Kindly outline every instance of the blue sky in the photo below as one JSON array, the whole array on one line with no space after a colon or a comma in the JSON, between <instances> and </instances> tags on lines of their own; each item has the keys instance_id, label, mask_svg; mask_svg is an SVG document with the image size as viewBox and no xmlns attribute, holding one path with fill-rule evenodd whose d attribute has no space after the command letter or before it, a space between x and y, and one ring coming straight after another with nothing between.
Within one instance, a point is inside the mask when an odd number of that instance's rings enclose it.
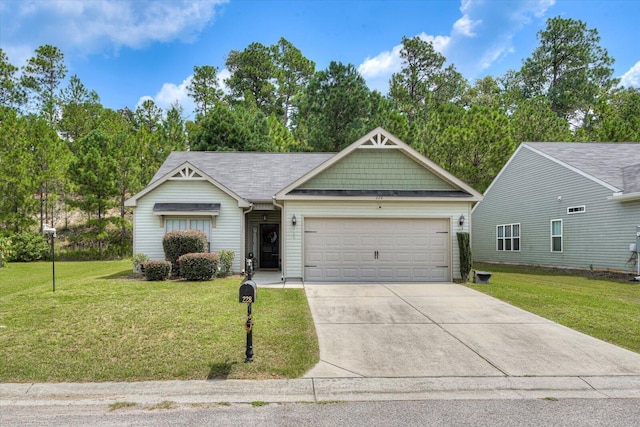
<instances>
[{"instance_id":1,"label":"blue sky","mask_svg":"<svg viewBox=\"0 0 640 427\"><path fill-rule=\"evenodd\" d=\"M185 93L194 65L214 65L223 78L226 74L224 59L231 49L243 50L251 41L271 45L283 36L316 63L316 69L325 69L332 60L355 64L371 88L386 93L391 74L399 70L398 54L402 37L421 36L428 40L471 82L486 75L500 76L510 69L518 69L537 45L536 33L545 27L546 19L556 16L583 20L591 28L596 28L601 36L601 44L615 60L614 73L627 86L640 87L640 1L634 0L248 0L131 0L0 0L0 45L14 65L22 66L38 46L49 43L62 49L70 75L77 74L85 85L99 94L103 105L115 109L126 107L134 109L141 99L151 96L162 108L168 108L173 101L179 100L189 118L193 105Z\"/></svg>"}]
</instances>

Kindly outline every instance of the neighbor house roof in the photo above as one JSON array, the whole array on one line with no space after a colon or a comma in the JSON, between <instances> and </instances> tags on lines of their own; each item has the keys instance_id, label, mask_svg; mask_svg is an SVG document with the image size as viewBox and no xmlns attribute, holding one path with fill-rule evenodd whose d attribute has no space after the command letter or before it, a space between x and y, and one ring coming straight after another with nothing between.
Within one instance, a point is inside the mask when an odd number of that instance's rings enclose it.
<instances>
[{"instance_id":1,"label":"neighbor house roof","mask_svg":"<svg viewBox=\"0 0 640 427\"><path fill-rule=\"evenodd\" d=\"M304 175L322 163L335 155L335 153L272 153L250 152L172 152L151 180L149 186L161 179L168 173L186 162L191 164L216 181L246 200L254 202L267 202L271 203L273 195L278 191Z\"/></svg>"},{"instance_id":2,"label":"neighbor house roof","mask_svg":"<svg viewBox=\"0 0 640 427\"><path fill-rule=\"evenodd\" d=\"M627 193L638 191L640 176L640 143L568 143L546 142L535 142L522 144L538 152L607 184L612 190Z\"/></svg>"}]
</instances>

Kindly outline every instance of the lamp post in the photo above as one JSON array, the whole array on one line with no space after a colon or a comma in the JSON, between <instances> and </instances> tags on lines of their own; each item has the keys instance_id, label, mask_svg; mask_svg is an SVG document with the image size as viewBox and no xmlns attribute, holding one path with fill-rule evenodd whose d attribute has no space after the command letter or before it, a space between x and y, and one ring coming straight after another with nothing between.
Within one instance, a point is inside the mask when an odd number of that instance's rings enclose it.
<instances>
[{"instance_id":1,"label":"lamp post","mask_svg":"<svg viewBox=\"0 0 640 427\"><path fill-rule=\"evenodd\" d=\"M43 230L44 233L50 236L51 236L51 249L52 271L52 280L53 292L55 292L55 255L54 246L56 234L56 229L48 226L49 225L45 224Z\"/></svg>"}]
</instances>

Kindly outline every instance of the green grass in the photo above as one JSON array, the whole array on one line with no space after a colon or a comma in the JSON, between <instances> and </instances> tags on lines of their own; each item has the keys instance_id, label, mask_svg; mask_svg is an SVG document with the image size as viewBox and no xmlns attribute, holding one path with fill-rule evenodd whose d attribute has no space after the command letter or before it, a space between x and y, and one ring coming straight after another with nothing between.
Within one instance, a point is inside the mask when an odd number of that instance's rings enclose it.
<instances>
[{"instance_id":1,"label":"green grass","mask_svg":"<svg viewBox=\"0 0 640 427\"><path fill-rule=\"evenodd\" d=\"M553 272L530 268L473 264L475 269L484 270L493 272L489 285L480 285L468 284L468 286L536 314L589 335L634 351L640 353L640 284L634 282L594 277L575 273Z\"/></svg>"},{"instance_id":2,"label":"green grass","mask_svg":"<svg viewBox=\"0 0 640 427\"><path fill-rule=\"evenodd\" d=\"M293 378L303 374L317 363L319 351L313 323L303 289L259 289L257 302L253 306L254 328L253 332L254 362L244 364L246 305L238 303L239 278L214 280L209 282L150 282L130 279L131 261L103 261L99 262L56 262L56 292L52 292L51 263L10 264L0 270L0 382L130 381L180 379L251 378Z\"/></svg>"}]
</instances>

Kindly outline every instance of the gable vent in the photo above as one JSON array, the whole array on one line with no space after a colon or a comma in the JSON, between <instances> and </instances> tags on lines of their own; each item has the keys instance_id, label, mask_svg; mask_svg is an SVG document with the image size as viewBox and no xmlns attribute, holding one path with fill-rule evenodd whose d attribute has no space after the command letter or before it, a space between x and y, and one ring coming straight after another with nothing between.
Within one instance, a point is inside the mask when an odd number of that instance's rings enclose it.
<instances>
[{"instance_id":1,"label":"gable vent","mask_svg":"<svg viewBox=\"0 0 640 427\"><path fill-rule=\"evenodd\" d=\"M201 178L203 177L194 170L188 166L186 166L178 172L171 177L174 178L184 178L188 179Z\"/></svg>"},{"instance_id":2,"label":"gable vent","mask_svg":"<svg viewBox=\"0 0 640 427\"><path fill-rule=\"evenodd\" d=\"M398 148L398 145L392 141L386 136L381 133L376 133L378 134L373 135L370 139L364 142L359 148Z\"/></svg>"}]
</instances>

